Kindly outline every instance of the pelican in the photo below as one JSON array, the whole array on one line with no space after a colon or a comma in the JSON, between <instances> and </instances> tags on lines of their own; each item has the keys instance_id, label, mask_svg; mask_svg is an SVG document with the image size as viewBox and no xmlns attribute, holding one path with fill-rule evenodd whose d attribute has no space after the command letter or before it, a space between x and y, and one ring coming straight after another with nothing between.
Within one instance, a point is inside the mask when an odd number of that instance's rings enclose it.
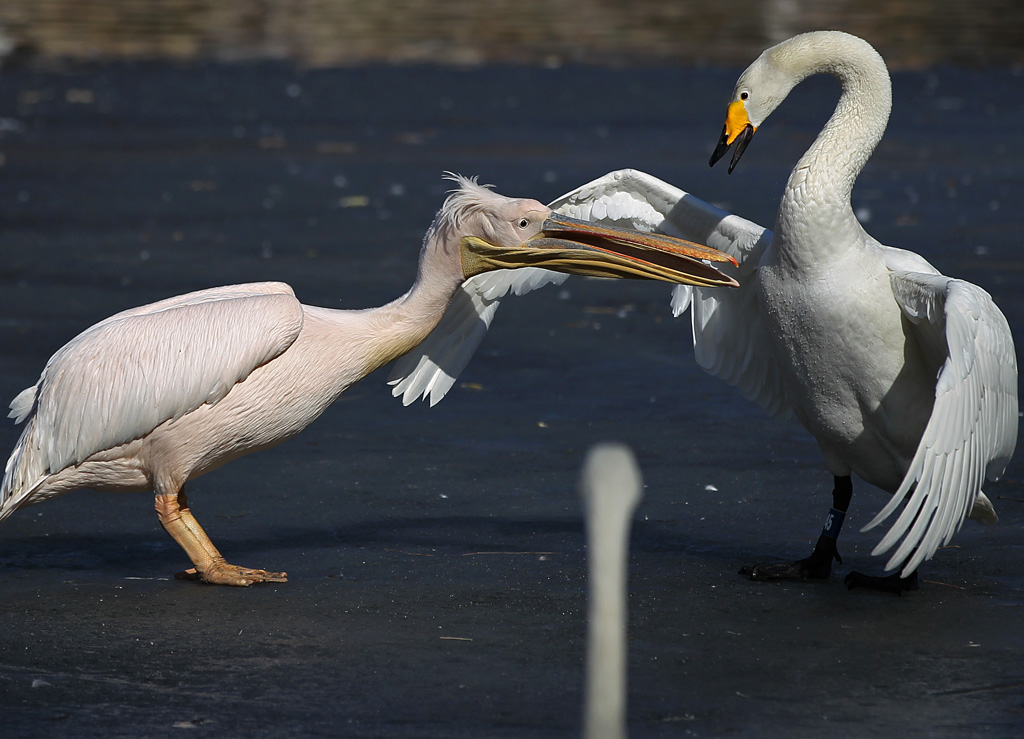
<instances>
[{"instance_id":1,"label":"pelican","mask_svg":"<svg viewBox=\"0 0 1024 739\"><path fill-rule=\"evenodd\" d=\"M525 272L555 270L576 274L735 286L736 282L706 263L731 258L689 242L590 224L556 216L537 200L504 198L469 178L449 174L457 184L432 223L422 244L417 280L407 293L383 307L365 310L333 310L300 304L288 284L269 282L210 288L123 311L88 328L53 354L37 383L13 399L11 416L26 426L8 461L0 491L0 521L18 509L82 488L112 491L154 491L158 520L191 559L193 567L180 576L218 584L244 586L259 582L285 582L286 574L228 564L191 513L184 491L184 483L244 455L275 446L305 429L347 388L382 365L415 348L440 320L461 282L478 274L523 267Z\"/></svg>"},{"instance_id":2,"label":"pelican","mask_svg":"<svg viewBox=\"0 0 1024 739\"><path fill-rule=\"evenodd\" d=\"M832 507L811 556L798 561L748 567L740 571L755 580L827 578L838 555L836 541L852 496L852 474L892 495L888 502L863 530L874 528L906 504L872 553L879 556L895 548L885 566L887 578L848 574L846 583L900 592L917 587L917 567L950 541L967 516L988 524L998 519L981 485L1001 475L1016 445L1018 417L1016 356L1008 323L985 290L968 282L943 275L916 253L883 245L865 232L850 206L853 183L884 132L891 107L891 84L883 59L866 41L845 33L826 31L801 34L766 50L740 75L729 105L723 135L709 162L712 166L735 144L730 174L755 133L796 84L815 73L837 76L842 90L833 115L791 173L779 206L774 232L712 206L652 176L633 170L616 171L574 190L551 204L557 213L678 235L722 250L738 259L738 291L676 289L672 301L677 316L690 306L696 359L705 370L729 383L772 415L794 417L816 438L834 482Z\"/></svg>"}]
</instances>

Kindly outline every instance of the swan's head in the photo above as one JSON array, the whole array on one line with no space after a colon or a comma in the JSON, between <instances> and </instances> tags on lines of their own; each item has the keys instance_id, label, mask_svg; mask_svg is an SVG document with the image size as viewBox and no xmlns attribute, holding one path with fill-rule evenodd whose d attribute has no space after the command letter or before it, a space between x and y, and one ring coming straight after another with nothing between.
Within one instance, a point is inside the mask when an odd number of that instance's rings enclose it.
<instances>
[{"instance_id":1,"label":"swan's head","mask_svg":"<svg viewBox=\"0 0 1024 739\"><path fill-rule=\"evenodd\" d=\"M794 36L764 51L740 76L734 89L721 138L708 163L713 166L735 142L736 146L728 171L732 172L757 129L788 95L795 85L807 77L820 72L833 73L842 79L848 75L857 75L853 70L869 63L885 72L884 62L874 49L865 41L849 34L837 31L815 31Z\"/></svg>"},{"instance_id":2,"label":"swan's head","mask_svg":"<svg viewBox=\"0 0 1024 739\"><path fill-rule=\"evenodd\" d=\"M726 152L735 142L736 146L728 170L732 172L758 128L786 97L795 85L807 75L799 66L795 67L790 42L784 42L763 52L739 77L730 102L722 135L709 163L712 167Z\"/></svg>"}]
</instances>

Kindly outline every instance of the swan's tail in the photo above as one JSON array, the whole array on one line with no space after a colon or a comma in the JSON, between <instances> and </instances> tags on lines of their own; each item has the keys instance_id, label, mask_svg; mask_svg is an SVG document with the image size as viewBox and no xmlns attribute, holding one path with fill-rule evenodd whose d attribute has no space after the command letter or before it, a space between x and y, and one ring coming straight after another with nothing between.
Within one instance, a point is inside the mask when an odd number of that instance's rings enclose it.
<instances>
[{"instance_id":1,"label":"swan's tail","mask_svg":"<svg viewBox=\"0 0 1024 739\"><path fill-rule=\"evenodd\" d=\"M979 491L976 499L974 500L972 508L968 515L970 518L983 524L990 525L998 522L998 516L989 498L983 492Z\"/></svg>"}]
</instances>

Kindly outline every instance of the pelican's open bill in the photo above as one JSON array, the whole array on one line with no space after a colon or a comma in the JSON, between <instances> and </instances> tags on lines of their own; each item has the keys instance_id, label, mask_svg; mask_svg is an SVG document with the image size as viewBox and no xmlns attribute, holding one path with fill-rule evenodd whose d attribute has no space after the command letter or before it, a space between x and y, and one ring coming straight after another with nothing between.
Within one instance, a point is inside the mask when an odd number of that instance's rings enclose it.
<instances>
[{"instance_id":1,"label":"pelican's open bill","mask_svg":"<svg viewBox=\"0 0 1024 739\"><path fill-rule=\"evenodd\" d=\"M709 287L718 286L738 287L736 280L712 266L709 262L723 262L736 263L732 257L703 245L662 234L642 232L552 214L544 223L541 231L518 247L500 247L474 235L463 238L463 270L467 276L494 269L533 266L566 273L601 277L645 279Z\"/></svg>"}]
</instances>

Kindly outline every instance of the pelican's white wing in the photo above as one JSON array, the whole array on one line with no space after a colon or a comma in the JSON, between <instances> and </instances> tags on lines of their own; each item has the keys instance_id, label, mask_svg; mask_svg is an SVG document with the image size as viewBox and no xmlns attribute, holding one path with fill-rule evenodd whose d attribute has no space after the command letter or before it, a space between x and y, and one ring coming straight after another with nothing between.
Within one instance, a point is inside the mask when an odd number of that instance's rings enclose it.
<instances>
[{"instance_id":1,"label":"pelican's white wing","mask_svg":"<svg viewBox=\"0 0 1024 739\"><path fill-rule=\"evenodd\" d=\"M9 460L0 495L0 505L8 508L43 476L79 463L97 452L140 438L168 420L176 419L206 403L216 403L255 369L279 355L293 343L303 324L302 308L288 284L255 283L203 290L118 313L82 332L54 354L46 365L37 384L18 395L12 403L12 418L30 421Z\"/></svg>"},{"instance_id":2,"label":"pelican's white wing","mask_svg":"<svg viewBox=\"0 0 1024 739\"><path fill-rule=\"evenodd\" d=\"M392 392L395 397L401 396L404 405L409 405L419 398L428 399L431 407L444 397L477 349L488 329L502 298L509 293L520 295L549 284L560 284L566 280L568 275L543 269L530 267L511 270L498 270L481 274L465 281L456 292L444 316L427 338L412 351L396 360L388 381L393 387Z\"/></svg>"},{"instance_id":3,"label":"pelican's white wing","mask_svg":"<svg viewBox=\"0 0 1024 739\"><path fill-rule=\"evenodd\" d=\"M734 257L739 263L738 269L725 265L715 265L739 281L741 287L733 289L674 287L672 309L677 317L690 306L696 360L704 370L738 388L743 395L777 417L787 416L790 411L781 381L777 362L763 327L757 294L756 271L762 255L773 237L771 231L705 202L682 190L641 171L627 169L609 173L558 198L550 206L560 213L582 219L609 223L639 230L660 232L710 246Z\"/></svg>"},{"instance_id":4,"label":"pelican's white wing","mask_svg":"<svg viewBox=\"0 0 1024 739\"><path fill-rule=\"evenodd\" d=\"M906 576L948 542L968 515L986 522L994 522L995 513L981 489L985 478L996 479L1002 473L1015 448L1018 424L1017 371L1015 350L1008 323L985 290L969 283L937 274L898 270L890 274L894 296L911 323L919 344L941 364L936 386L933 411L903 483L886 506L864 529L872 528L890 516L906 497L906 507L873 553L885 553L903 536L903 541L886 566L892 570L914 552L901 571ZM899 257L899 250L892 250L890 265Z\"/></svg>"}]
</instances>

